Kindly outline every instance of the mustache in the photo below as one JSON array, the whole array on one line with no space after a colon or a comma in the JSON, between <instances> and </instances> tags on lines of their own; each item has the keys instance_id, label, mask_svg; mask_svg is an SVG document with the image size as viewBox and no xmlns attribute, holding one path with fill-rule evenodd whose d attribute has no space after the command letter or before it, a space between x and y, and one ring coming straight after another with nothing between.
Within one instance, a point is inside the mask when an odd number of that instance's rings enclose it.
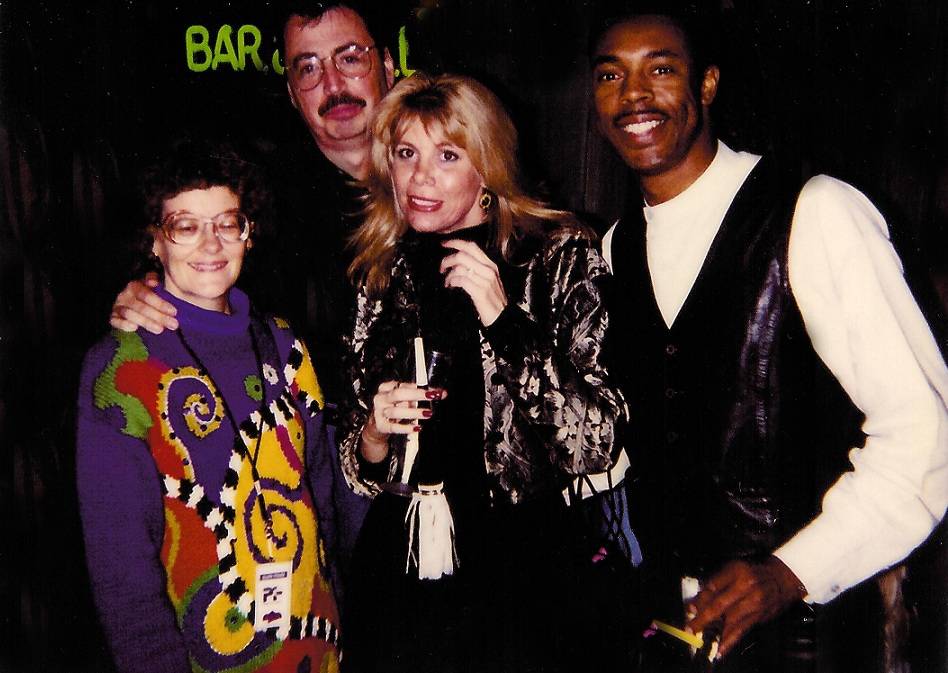
<instances>
[{"instance_id":1,"label":"mustache","mask_svg":"<svg viewBox=\"0 0 948 673\"><path fill-rule=\"evenodd\" d=\"M329 96L323 104L318 109L318 115L323 116L336 106L341 105L358 105L364 108L367 104L365 100L358 98L347 93L341 93Z\"/></svg>"},{"instance_id":2,"label":"mustache","mask_svg":"<svg viewBox=\"0 0 948 673\"><path fill-rule=\"evenodd\" d=\"M620 125L626 121L629 117L640 115L656 115L666 119L669 116L664 112L654 108L641 108L639 109L634 109L624 110L613 116L613 122L618 125Z\"/></svg>"}]
</instances>

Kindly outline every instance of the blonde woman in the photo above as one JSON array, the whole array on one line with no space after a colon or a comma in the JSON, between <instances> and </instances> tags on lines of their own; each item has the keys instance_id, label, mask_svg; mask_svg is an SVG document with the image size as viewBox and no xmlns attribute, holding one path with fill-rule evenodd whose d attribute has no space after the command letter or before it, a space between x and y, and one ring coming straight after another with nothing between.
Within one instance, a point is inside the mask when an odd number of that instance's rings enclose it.
<instances>
[{"instance_id":1,"label":"blonde woman","mask_svg":"<svg viewBox=\"0 0 948 673\"><path fill-rule=\"evenodd\" d=\"M360 290L351 344L353 389L341 444L343 470L354 490L375 497L355 551L351 611L347 634L347 666L363 671L558 670L572 666L570 657L583 647L562 632L575 619L568 598L576 593L575 563L562 489L573 475L610 469L618 450L615 427L627 410L601 361L607 317L600 300L600 284L609 273L588 234L568 216L525 194L518 182L515 129L497 98L478 81L454 75L431 77L418 73L396 86L380 105L375 122L366 220L354 237L355 257L349 273ZM425 349L446 353L452 360L447 384L440 388L419 388L404 367L416 336L422 336ZM421 452L405 475L402 446L421 431ZM385 487L406 477L408 494Z\"/></svg>"}]
</instances>

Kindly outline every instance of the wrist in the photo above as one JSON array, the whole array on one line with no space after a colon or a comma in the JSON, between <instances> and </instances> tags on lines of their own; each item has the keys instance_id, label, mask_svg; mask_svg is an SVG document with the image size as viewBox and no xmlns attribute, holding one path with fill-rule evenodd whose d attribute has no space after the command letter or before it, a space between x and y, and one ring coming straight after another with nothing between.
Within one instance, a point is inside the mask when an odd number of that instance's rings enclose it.
<instances>
[{"instance_id":1,"label":"wrist","mask_svg":"<svg viewBox=\"0 0 948 673\"><path fill-rule=\"evenodd\" d=\"M780 593L786 603L788 604L803 600L808 593L807 589L802 582L785 563L775 556L771 555L762 563L768 572L780 588Z\"/></svg>"},{"instance_id":2,"label":"wrist","mask_svg":"<svg viewBox=\"0 0 948 673\"><path fill-rule=\"evenodd\" d=\"M479 312L479 316L482 324L485 328L489 327L495 323L498 318L503 312L506 307L507 303L506 301L501 301L500 305L493 305L489 307L486 312Z\"/></svg>"},{"instance_id":3,"label":"wrist","mask_svg":"<svg viewBox=\"0 0 948 673\"><path fill-rule=\"evenodd\" d=\"M371 419L363 428L360 439L359 450L365 460L372 463L377 463L382 461L387 456L388 450L388 440L387 436L376 431L374 422Z\"/></svg>"}]
</instances>

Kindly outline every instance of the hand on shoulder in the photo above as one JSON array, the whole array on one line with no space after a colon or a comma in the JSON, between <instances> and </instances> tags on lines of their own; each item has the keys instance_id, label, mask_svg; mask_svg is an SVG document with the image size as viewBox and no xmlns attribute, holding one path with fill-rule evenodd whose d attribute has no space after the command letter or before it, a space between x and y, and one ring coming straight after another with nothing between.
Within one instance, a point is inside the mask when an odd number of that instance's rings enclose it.
<instances>
[{"instance_id":1,"label":"hand on shoulder","mask_svg":"<svg viewBox=\"0 0 948 673\"><path fill-rule=\"evenodd\" d=\"M142 328L154 334L159 334L166 329L177 329L176 310L173 305L159 297L153 290L160 283L157 274L151 272L142 280L133 280L118 294L112 308L109 322L113 328L129 332Z\"/></svg>"}]
</instances>

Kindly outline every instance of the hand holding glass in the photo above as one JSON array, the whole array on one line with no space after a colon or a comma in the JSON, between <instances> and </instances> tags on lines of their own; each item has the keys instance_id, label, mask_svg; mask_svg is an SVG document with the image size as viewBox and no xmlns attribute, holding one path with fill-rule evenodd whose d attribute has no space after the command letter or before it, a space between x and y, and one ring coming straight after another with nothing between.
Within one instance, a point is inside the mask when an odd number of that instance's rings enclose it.
<instances>
[{"instance_id":1,"label":"hand holding glass","mask_svg":"<svg viewBox=\"0 0 948 673\"><path fill-rule=\"evenodd\" d=\"M445 394L451 360L450 355L437 351L424 352L423 347L419 351L414 342L409 356L406 360L406 370L413 372L417 388L427 391L424 398L411 404L420 409L429 409L433 411L435 401ZM408 483L420 446L418 432L411 432L404 440L397 443L392 449L395 455L397 479L382 486L385 491L409 496L413 489ZM424 364L420 367L415 367L416 355L421 351ZM436 388L439 392L439 397L432 397L432 393Z\"/></svg>"}]
</instances>

